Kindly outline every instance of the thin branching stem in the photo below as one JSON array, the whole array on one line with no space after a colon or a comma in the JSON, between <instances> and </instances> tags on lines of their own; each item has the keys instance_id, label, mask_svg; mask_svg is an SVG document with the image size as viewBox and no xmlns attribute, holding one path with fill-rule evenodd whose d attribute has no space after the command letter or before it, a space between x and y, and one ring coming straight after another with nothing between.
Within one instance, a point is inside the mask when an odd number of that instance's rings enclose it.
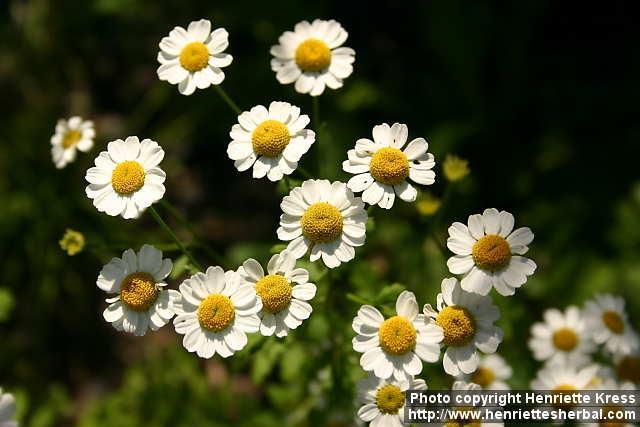
<instances>
[{"instance_id":1,"label":"thin branching stem","mask_svg":"<svg viewBox=\"0 0 640 427\"><path fill-rule=\"evenodd\" d=\"M149 211L158 224L165 230L178 246L183 253L188 258L192 265L198 269L199 271L203 271L203 268L190 252L184 244L169 226L161 217L158 213L153 206L149 206Z\"/></svg>"}]
</instances>

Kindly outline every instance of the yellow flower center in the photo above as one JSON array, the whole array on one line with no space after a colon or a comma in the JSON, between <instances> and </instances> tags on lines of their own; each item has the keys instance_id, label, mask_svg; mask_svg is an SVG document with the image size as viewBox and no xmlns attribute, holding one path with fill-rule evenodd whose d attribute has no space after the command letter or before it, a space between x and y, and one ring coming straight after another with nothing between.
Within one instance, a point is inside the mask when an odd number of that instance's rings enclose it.
<instances>
[{"instance_id":1,"label":"yellow flower center","mask_svg":"<svg viewBox=\"0 0 640 427\"><path fill-rule=\"evenodd\" d=\"M129 275L124 279L121 285L120 296L121 301L132 310L141 312L149 309L155 302L159 294L159 291L152 276L148 273L144 272L137 272Z\"/></svg>"},{"instance_id":2,"label":"yellow flower center","mask_svg":"<svg viewBox=\"0 0 640 427\"><path fill-rule=\"evenodd\" d=\"M397 414L400 409L405 405L405 395L397 385L388 384L379 388L376 393L376 404L380 412L384 414Z\"/></svg>"},{"instance_id":3,"label":"yellow flower center","mask_svg":"<svg viewBox=\"0 0 640 427\"><path fill-rule=\"evenodd\" d=\"M486 235L479 239L472 247L472 256L475 263L479 268L493 272L498 271L507 266L511 258L511 249L509 243L502 237L498 235Z\"/></svg>"},{"instance_id":4,"label":"yellow flower center","mask_svg":"<svg viewBox=\"0 0 640 427\"><path fill-rule=\"evenodd\" d=\"M193 42L184 46L180 54L179 59L181 66L185 69L191 72L196 72L201 70L207 66L210 54L208 48L201 42Z\"/></svg>"},{"instance_id":5,"label":"yellow flower center","mask_svg":"<svg viewBox=\"0 0 640 427\"><path fill-rule=\"evenodd\" d=\"M454 305L443 308L438 314L436 318L436 323L443 329L444 337L443 341L445 345L452 346L462 346L467 344L474 336L476 332L476 323L472 314L464 307Z\"/></svg>"},{"instance_id":6,"label":"yellow flower center","mask_svg":"<svg viewBox=\"0 0 640 427\"><path fill-rule=\"evenodd\" d=\"M371 175L378 181L390 185L397 185L404 181L409 175L409 163L405 154L399 149L388 147L379 149L372 157L369 166Z\"/></svg>"},{"instance_id":7,"label":"yellow flower center","mask_svg":"<svg viewBox=\"0 0 640 427\"><path fill-rule=\"evenodd\" d=\"M340 237L343 229L343 218L341 212L334 206L325 202L320 202L309 206L304 213L300 221L303 235L308 239L315 243L325 243L333 241Z\"/></svg>"},{"instance_id":8,"label":"yellow flower center","mask_svg":"<svg viewBox=\"0 0 640 427\"><path fill-rule=\"evenodd\" d=\"M82 136L81 132L77 130L69 130L64 134L61 145L66 149L69 148L73 146L79 142Z\"/></svg>"},{"instance_id":9,"label":"yellow flower center","mask_svg":"<svg viewBox=\"0 0 640 427\"><path fill-rule=\"evenodd\" d=\"M145 172L142 166L137 161L125 161L118 164L112 173L111 181L113 189L118 193L126 195L131 194L139 190L144 185L145 177Z\"/></svg>"},{"instance_id":10,"label":"yellow flower center","mask_svg":"<svg viewBox=\"0 0 640 427\"><path fill-rule=\"evenodd\" d=\"M630 381L634 383L640 383L640 357L634 356L626 356L619 361L616 367L616 372L619 379L623 381Z\"/></svg>"},{"instance_id":11,"label":"yellow flower center","mask_svg":"<svg viewBox=\"0 0 640 427\"><path fill-rule=\"evenodd\" d=\"M268 275L256 282L255 287L257 295L261 298L264 310L271 313L277 313L288 307L292 298L292 287L288 280L284 276L276 274Z\"/></svg>"},{"instance_id":12,"label":"yellow flower center","mask_svg":"<svg viewBox=\"0 0 640 427\"><path fill-rule=\"evenodd\" d=\"M275 157L281 154L290 141L291 137L287 126L279 121L275 120L266 120L256 127L252 134L252 141L253 149L256 154L268 157Z\"/></svg>"},{"instance_id":13,"label":"yellow flower center","mask_svg":"<svg viewBox=\"0 0 640 427\"><path fill-rule=\"evenodd\" d=\"M301 70L311 72L317 72L326 69L331 63L331 51L326 43L318 39L310 38L300 44L297 48L295 54L295 59L296 63Z\"/></svg>"},{"instance_id":14,"label":"yellow flower center","mask_svg":"<svg viewBox=\"0 0 640 427\"><path fill-rule=\"evenodd\" d=\"M621 316L617 312L613 311L605 311L602 315L602 320L606 327L616 334L621 334L624 330L624 322Z\"/></svg>"},{"instance_id":15,"label":"yellow flower center","mask_svg":"<svg viewBox=\"0 0 640 427\"><path fill-rule=\"evenodd\" d=\"M468 165L468 161L460 158L454 155L447 155L443 164L443 171L445 176L448 180L453 182L458 181L467 176L470 172Z\"/></svg>"},{"instance_id":16,"label":"yellow flower center","mask_svg":"<svg viewBox=\"0 0 640 427\"><path fill-rule=\"evenodd\" d=\"M453 419L444 424L447 427L480 427L481 423L477 420L473 418L473 414L474 408L472 407L466 406L464 407L457 407L453 408L458 412L458 419ZM464 412L464 416L462 415Z\"/></svg>"},{"instance_id":17,"label":"yellow flower center","mask_svg":"<svg viewBox=\"0 0 640 427\"><path fill-rule=\"evenodd\" d=\"M471 382L479 385L483 388L486 388L494 381L495 377L493 370L481 366L475 371L471 377Z\"/></svg>"},{"instance_id":18,"label":"yellow flower center","mask_svg":"<svg viewBox=\"0 0 640 427\"><path fill-rule=\"evenodd\" d=\"M560 384L556 386L555 386L553 390L552 390L555 394L562 395L569 395L576 391L577 391L576 387L572 385L566 384ZM570 407L575 405L572 405L574 404L561 402L555 405L557 407Z\"/></svg>"},{"instance_id":19,"label":"yellow flower center","mask_svg":"<svg viewBox=\"0 0 640 427\"><path fill-rule=\"evenodd\" d=\"M618 411L622 411L626 409L618 405L610 405L602 407L602 411L603 417L614 416ZM626 425L621 422L609 421L604 421L597 424L601 427L616 427Z\"/></svg>"},{"instance_id":20,"label":"yellow flower center","mask_svg":"<svg viewBox=\"0 0 640 427\"><path fill-rule=\"evenodd\" d=\"M410 321L404 317L400 316L394 316L384 321L380 326L378 334L381 348L387 352L396 355L402 355L407 353L415 348L417 337L417 333L414 327Z\"/></svg>"},{"instance_id":21,"label":"yellow flower center","mask_svg":"<svg viewBox=\"0 0 640 427\"><path fill-rule=\"evenodd\" d=\"M82 251L85 245L85 239L83 234L77 231L69 229L66 229L65 233L63 237L59 242L60 246L63 250L67 251L68 255L72 256Z\"/></svg>"},{"instance_id":22,"label":"yellow flower center","mask_svg":"<svg viewBox=\"0 0 640 427\"><path fill-rule=\"evenodd\" d=\"M212 294L208 296L201 302L197 312L199 322L202 328L212 331L217 332L221 331L228 327L233 321L235 317L235 311L234 306L229 297L221 294Z\"/></svg>"},{"instance_id":23,"label":"yellow flower center","mask_svg":"<svg viewBox=\"0 0 640 427\"><path fill-rule=\"evenodd\" d=\"M446 427L480 427L482 423L475 421L471 421L467 422L461 421L462 422L454 421L450 421L445 424Z\"/></svg>"},{"instance_id":24,"label":"yellow flower center","mask_svg":"<svg viewBox=\"0 0 640 427\"><path fill-rule=\"evenodd\" d=\"M576 347L578 343L578 336L572 329L568 328L560 328L554 332L553 337L553 342L555 347L563 351L570 351Z\"/></svg>"}]
</instances>

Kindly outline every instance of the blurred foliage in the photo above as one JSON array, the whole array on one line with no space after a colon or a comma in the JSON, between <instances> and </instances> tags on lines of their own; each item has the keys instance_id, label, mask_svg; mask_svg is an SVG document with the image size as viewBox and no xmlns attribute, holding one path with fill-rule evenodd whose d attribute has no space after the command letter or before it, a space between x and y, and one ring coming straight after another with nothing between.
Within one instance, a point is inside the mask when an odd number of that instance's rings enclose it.
<instances>
[{"instance_id":1,"label":"blurred foliage","mask_svg":"<svg viewBox=\"0 0 640 427\"><path fill-rule=\"evenodd\" d=\"M536 234L530 255L539 264L535 276L512 298L494 298L501 309L505 340L498 350L514 368L513 386L525 388L537 368L526 346L528 329L546 307L579 304L600 290L622 294L636 323L640 317L640 181L638 177L638 66L635 3L619 2L589 5L545 0L515 3L447 1L352 3L334 1L298 2L92 0L6 0L1 7L0 79L2 124L0 128L0 254L3 276L0 286L0 384L17 395L20 420L24 426L262 426L353 425L354 381L363 375L351 346L351 321L363 299L391 311L395 296L404 288L415 291L421 304L433 301L447 272L442 248L448 224L491 206L514 212L517 224L530 226ZM223 86L242 108L287 99L310 114L312 100L278 84L269 67L269 47L300 19L335 18L351 33L347 45L357 50L355 71L342 90L325 93L320 100L321 126L317 143L300 164L326 178L346 180L340 164L356 139L369 136L375 123L400 121L408 124L411 137L426 136L439 164L449 152L470 160L471 175L450 186L441 179L428 191L443 202L434 216L421 216L416 207L398 201L390 212L373 209L365 247L358 249L355 261L327 274L319 265L307 265L319 287L311 318L284 341L253 336L248 347L228 360L201 361L185 351L170 325L139 340L117 333L102 320L103 296L94 283L102 264L129 247L155 243L177 262L170 281L174 287L189 273L187 262L147 214L135 222L98 214L84 194L84 173L109 140L133 134L158 140L167 153L162 165L168 174L166 198L194 225L195 236L166 206L158 207L203 263L211 265L220 253L226 268L234 268L249 256L265 262L275 250L280 198L300 177L275 185L237 172L224 152L235 116L211 89L186 98L155 76L157 43L173 27L205 16L229 31L233 61ZM54 170L48 141L58 118L77 114L95 120L98 134L95 149L61 171ZM87 245L82 252L71 258L57 244L67 227L83 232ZM432 389L450 385L438 364L425 366L424 377Z\"/></svg>"}]
</instances>

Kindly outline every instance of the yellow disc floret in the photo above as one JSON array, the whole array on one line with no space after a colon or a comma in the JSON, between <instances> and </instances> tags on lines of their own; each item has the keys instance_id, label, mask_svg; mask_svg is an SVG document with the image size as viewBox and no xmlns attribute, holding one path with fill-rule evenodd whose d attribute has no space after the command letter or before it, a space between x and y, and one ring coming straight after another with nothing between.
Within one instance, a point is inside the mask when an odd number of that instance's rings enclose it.
<instances>
[{"instance_id":1,"label":"yellow disc floret","mask_svg":"<svg viewBox=\"0 0 640 427\"><path fill-rule=\"evenodd\" d=\"M229 297L221 294L211 294L204 299L200 304L197 311L198 320L202 328L216 332L222 331L230 325L235 318L235 308Z\"/></svg>"},{"instance_id":2,"label":"yellow disc floret","mask_svg":"<svg viewBox=\"0 0 640 427\"><path fill-rule=\"evenodd\" d=\"M571 395L573 393L577 391L577 389L575 386L568 384L560 384L556 386L552 390L554 394L563 396L567 395ZM563 408L574 406L570 401L568 403L563 399L570 399L567 397L563 397L559 399L562 400L554 405L557 407L565 407Z\"/></svg>"},{"instance_id":3,"label":"yellow disc floret","mask_svg":"<svg viewBox=\"0 0 640 427\"><path fill-rule=\"evenodd\" d=\"M199 71L205 68L209 61L210 54L208 48L201 42L191 42L183 47L179 57L180 64L185 69L191 72Z\"/></svg>"},{"instance_id":4,"label":"yellow disc floret","mask_svg":"<svg viewBox=\"0 0 640 427\"><path fill-rule=\"evenodd\" d=\"M284 276L276 274L272 274L264 277L255 284L256 293L261 298L264 310L271 313L277 313L288 307L292 298L292 287L289 281Z\"/></svg>"},{"instance_id":5,"label":"yellow disc floret","mask_svg":"<svg viewBox=\"0 0 640 427\"><path fill-rule=\"evenodd\" d=\"M118 164L112 173L111 181L113 189L120 194L126 195L134 193L143 187L145 180L145 171L138 161L125 161Z\"/></svg>"},{"instance_id":6,"label":"yellow disc floret","mask_svg":"<svg viewBox=\"0 0 640 427\"><path fill-rule=\"evenodd\" d=\"M341 212L334 206L326 202L314 203L306 209L300 221L302 232L305 237L315 243L325 243L333 241L340 237L343 229L343 218Z\"/></svg>"},{"instance_id":7,"label":"yellow disc floret","mask_svg":"<svg viewBox=\"0 0 640 427\"><path fill-rule=\"evenodd\" d=\"M148 273L144 272L137 272L128 275L122 282L120 292L120 299L126 306L135 311L146 311L155 303L159 295L159 291L152 276Z\"/></svg>"},{"instance_id":8,"label":"yellow disc floret","mask_svg":"<svg viewBox=\"0 0 640 427\"><path fill-rule=\"evenodd\" d=\"M318 39L310 38L300 44L295 51L295 61L297 65L301 70L311 72L317 72L326 69L331 63L331 51L325 42Z\"/></svg>"},{"instance_id":9,"label":"yellow disc floret","mask_svg":"<svg viewBox=\"0 0 640 427\"><path fill-rule=\"evenodd\" d=\"M475 263L479 268L493 272L498 271L507 266L511 258L511 249L509 243L502 237L498 235L485 235L476 242L472 248L472 256Z\"/></svg>"},{"instance_id":10,"label":"yellow disc floret","mask_svg":"<svg viewBox=\"0 0 640 427\"><path fill-rule=\"evenodd\" d=\"M287 126L281 122L276 120L266 120L256 127L252 134L252 141L253 149L256 154L268 157L275 157L281 154L282 152L290 142L291 137Z\"/></svg>"},{"instance_id":11,"label":"yellow disc floret","mask_svg":"<svg viewBox=\"0 0 640 427\"><path fill-rule=\"evenodd\" d=\"M69 148L73 146L79 142L82 136L82 134L79 130L70 129L64 134L61 145L66 149Z\"/></svg>"},{"instance_id":12,"label":"yellow disc floret","mask_svg":"<svg viewBox=\"0 0 640 427\"><path fill-rule=\"evenodd\" d=\"M372 157L369 168L372 176L379 182L390 185L396 185L402 183L409 175L409 163L405 154L399 149L388 147L379 149Z\"/></svg>"},{"instance_id":13,"label":"yellow disc floret","mask_svg":"<svg viewBox=\"0 0 640 427\"><path fill-rule=\"evenodd\" d=\"M384 321L381 325L378 332L380 347L388 353L396 355L402 355L411 351L415 348L417 337L417 333L414 327L410 321L404 317L400 316L394 316Z\"/></svg>"},{"instance_id":14,"label":"yellow disc floret","mask_svg":"<svg viewBox=\"0 0 640 427\"><path fill-rule=\"evenodd\" d=\"M443 344L450 346L463 346L470 342L476 332L476 323L474 318L470 311L463 307L454 305L445 307L439 312L436 318L436 322L443 330L444 335Z\"/></svg>"},{"instance_id":15,"label":"yellow disc floret","mask_svg":"<svg viewBox=\"0 0 640 427\"><path fill-rule=\"evenodd\" d=\"M483 388L487 387L495 380L495 375L492 369L485 367L480 366L472 375L471 378L471 382L479 385Z\"/></svg>"},{"instance_id":16,"label":"yellow disc floret","mask_svg":"<svg viewBox=\"0 0 640 427\"><path fill-rule=\"evenodd\" d=\"M621 334L624 330L624 322L620 314L614 311L605 311L602 315L603 322L607 328L616 334Z\"/></svg>"},{"instance_id":17,"label":"yellow disc floret","mask_svg":"<svg viewBox=\"0 0 640 427\"><path fill-rule=\"evenodd\" d=\"M571 351L577 346L579 341L578 336L575 331L569 328L560 328L554 332L552 337L554 346L559 349L563 351Z\"/></svg>"},{"instance_id":18,"label":"yellow disc floret","mask_svg":"<svg viewBox=\"0 0 640 427\"><path fill-rule=\"evenodd\" d=\"M68 255L72 256L82 251L85 245L85 239L84 235L80 232L70 229L66 229L65 233L62 239L59 241L60 247L68 253Z\"/></svg>"},{"instance_id":19,"label":"yellow disc floret","mask_svg":"<svg viewBox=\"0 0 640 427\"><path fill-rule=\"evenodd\" d=\"M405 403L405 393L397 386L390 383L379 388L376 393L376 404L380 412L384 414L397 414L404 405Z\"/></svg>"}]
</instances>

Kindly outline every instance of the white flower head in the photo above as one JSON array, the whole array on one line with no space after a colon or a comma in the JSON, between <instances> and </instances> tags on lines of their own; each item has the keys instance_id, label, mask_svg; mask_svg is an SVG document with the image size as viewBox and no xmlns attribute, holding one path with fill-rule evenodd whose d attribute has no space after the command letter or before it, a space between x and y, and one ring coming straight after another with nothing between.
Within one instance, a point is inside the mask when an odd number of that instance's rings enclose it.
<instances>
[{"instance_id":1,"label":"white flower head","mask_svg":"<svg viewBox=\"0 0 640 427\"><path fill-rule=\"evenodd\" d=\"M295 329L311 315L312 307L308 302L316 295L316 287L313 283L309 283L309 272L303 268L296 268L296 259L286 250L278 254L273 255L267 265L267 276L260 264L255 259L249 259L237 270L243 282L255 288L258 297L262 304L262 309L259 314L260 318L260 331L262 335L267 336L275 335L281 337L287 336L290 329Z\"/></svg>"},{"instance_id":2,"label":"white flower head","mask_svg":"<svg viewBox=\"0 0 640 427\"><path fill-rule=\"evenodd\" d=\"M62 119L58 120L55 130L55 134L51 138L51 150L53 162L58 169L64 168L67 164L74 161L78 150L82 152L87 152L94 146L95 131L93 122L88 120L84 122L81 117L75 116L67 120Z\"/></svg>"},{"instance_id":3,"label":"white flower head","mask_svg":"<svg viewBox=\"0 0 640 427\"><path fill-rule=\"evenodd\" d=\"M18 423L15 420L15 412L16 412L15 399L13 395L8 393L3 392L2 388L0 388L0 427L18 427Z\"/></svg>"},{"instance_id":4,"label":"white flower head","mask_svg":"<svg viewBox=\"0 0 640 427\"><path fill-rule=\"evenodd\" d=\"M509 390L510 388L506 381L510 379L512 375L512 369L505 361L502 357L494 353L495 354L481 355L478 367L472 374L466 374L462 375L463 379L479 385L482 389L489 390Z\"/></svg>"},{"instance_id":5,"label":"white flower head","mask_svg":"<svg viewBox=\"0 0 640 427\"><path fill-rule=\"evenodd\" d=\"M481 427L500 427L505 424L501 422L496 423L473 419L473 413L469 412L482 409L477 406L473 407L462 407L458 406L454 408L460 416L460 419L452 419L447 422L442 424L443 427L471 425ZM475 383L462 380L457 380L452 385L451 390L451 394L460 394L465 395L468 391L477 392L482 390L481 386ZM466 412L465 417L461 414ZM487 410L491 410L488 407Z\"/></svg>"},{"instance_id":6,"label":"white flower head","mask_svg":"<svg viewBox=\"0 0 640 427\"><path fill-rule=\"evenodd\" d=\"M286 31L280 36L278 45L272 46L270 52L274 57L271 61L271 69L276 72L276 79L282 84L290 84L295 82L295 90L300 93L308 93L312 96L317 96L323 93L325 86L331 89L337 89L343 86L343 79L347 78L353 71L352 65L355 60L355 51L347 47L341 47L349 35L339 23L334 20L328 21L317 19L311 23L303 21L296 24L294 31Z\"/></svg>"},{"instance_id":7,"label":"white flower head","mask_svg":"<svg viewBox=\"0 0 640 427\"><path fill-rule=\"evenodd\" d=\"M427 185L433 184L435 180L435 173L432 169L435 165L434 155L427 152L428 144L424 138L415 138L406 145L408 134L407 125L395 123L391 126L385 123L373 127L373 141L366 138L359 139L356 143L355 148L348 151L348 160L343 161L343 168L347 173L357 174L346 183L353 192L362 192L362 200L371 205L376 205L389 210L393 205L396 195L406 202L412 202L416 200L418 190L409 183L408 179L418 184Z\"/></svg>"},{"instance_id":8,"label":"white flower head","mask_svg":"<svg viewBox=\"0 0 640 427\"><path fill-rule=\"evenodd\" d=\"M447 278L442 281L441 287L442 291L437 297L437 311L429 304L424 305L424 313L430 323L442 332L444 337L442 344L447 347L443 359L443 366L448 375L472 374L479 366L480 357L478 350L484 353L494 353L503 338L503 333L501 329L493 324L500 316L499 310L492 302L490 297L464 291L457 278Z\"/></svg>"},{"instance_id":9,"label":"white flower head","mask_svg":"<svg viewBox=\"0 0 640 427\"><path fill-rule=\"evenodd\" d=\"M545 361L550 364L568 364L576 366L582 366L590 361L590 354L595 350L595 346L590 336L584 316L578 307L570 306L563 312L554 308L544 311L544 322L535 323L531 329L531 337L528 344L536 360Z\"/></svg>"},{"instance_id":10,"label":"white flower head","mask_svg":"<svg viewBox=\"0 0 640 427\"><path fill-rule=\"evenodd\" d=\"M612 354L625 355L637 351L640 345L638 335L629 322L625 307L625 302L622 297L609 294L596 295L594 299L586 302L584 312L588 330L596 344L604 345L605 349Z\"/></svg>"},{"instance_id":11,"label":"white flower head","mask_svg":"<svg viewBox=\"0 0 640 427\"><path fill-rule=\"evenodd\" d=\"M373 371L376 377L383 379L393 378L399 381L406 381L422 371L423 361L433 363L437 361L440 355L440 343L443 339L443 330L433 323L428 323L426 316L419 313L419 308L414 294L409 291L404 291L397 297L396 308L397 315L386 319L375 307L368 305L362 306L353 321L352 326L357 335L352 340L354 350L363 354L360 359L360 363L363 369L369 372Z\"/></svg>"},{"instance_id":12,"label":"white flower head","mask_svg":"<svg viewBox=\"0 0 640 427\"><path fill-rule=\"evenodd\" d=\"M610 423L605 422L595 423L582 423L583 427L600 427L604 426L627 427L634 427L635 424L621 422L621 420L615 418L617 411L626 409L624 407L613 404L606 404L598 408L603 411L602 416L610 418ZM632 382L619 382L612 378L605 378L595 386L589 387L590 389L608 391L634 392L636 388ZM588 408L592 410L597 408ZM609 413L609 411L613 411L613 413Z\"/></svg>"},{"instance_id":13,"label":"white flower head","mask_svg":"<svg viewBox=\"0 0 640 427\"><path fill-rule=\"evenodd\" d=\"M357 415L362 421L366 422L375 427L403 427L404 423L404 408L406 401L406 390L427 390L427 386L424 380L411 378L402 381L388 380L384 380L370 375L357 383L358 398L358 403L363 405L358 409Z\"/></svg>"},{"instance_id":14,"label":"white flower head","mask_svg":"<svg viewBox=\"0 0 640 427\"><path fill-rule=\"evenodd\" d=\"M104 212L111 216L121 215L125 219L137 218L144 210L163 197L165 190L164 183L166 176L164 171L158 166L164 156L164 151L156 142L145 138L141 143L137 136L130 136L124 141L119 139L109 143L106 151L102 151L95 160L95 166L88 170L85 177L89 184L85 190L88 197L93 200L93 204L100 212Z\"/></svg>"},{"instance_id":15,"label":"white flower head","mask_svg":"<svg viewBox=\"0 0 640 427\"><path fill-rule=\"evenodd\" d=\"M109 305L104 311L103 316L106 321L111 323L115 329L139 336L145 335L148 329L155 331L167 324L174 315L173 302L180 296L176 290L166 290L167 283L163 280L170 274L172 267L172 260L162 257L162 252L153 246L145 244L137 253L131 249L127 249L120 258L116 257L103 267L97 279L97 286L102 290L108 293L117 295L106 300Z\"/></svg>"},{"instance_id":16,"label":"white flower head","mask_svg":"<svg viewBox=\"0 0 640 427\"><path fill-rule=\"evenodd\" d=\"M157 68L157 73L160 80L167 81L171 84L177 84L180 93L184 95L190 95L197 89L205 89L212 85L219 85L224 79L226 74L220 69L230 65L233 59L231 55L224 52L228 45L228 33L223 27L211 31L211 21L204 19L190 23L187 29L177 26L159 43L160 51L157 57L158 61L161 65Z\"/></svg>"},{"instance_id":17,"label":"white flower head","mask_svg":"<svg viewBox=\"0 0 640 427\"><path fill-rule=\"evenodd\" d=\"M310 249L312 262L321 258L327 267L334 268L345 262L352 260L355 256L355 248L364 245L367 216L362 200L354 195L344 183L337 181L332 183L327 180L307 180L299 187L294 188L281 202L283 213L280 217L280 225L277 231L279 240L290 241L287 248L295 258L302 258Z\"/></svg>"},{"instance_id":18,"label":"white flower head","mask_svg":"<svg viewBox=\"0 0 640 427\"><path fill-rule=\"evenodd\" d=\"M253 178L262 178L266 175L270 181L280 180L285 175L289 175L297 168L299 160L309 149L315 140L315 133L311 130L305 128L310 120L308 116L300 113L301 109L286 102L274 102L270 104L268 109L261 105L256 106L238 116L238 124L234 124L229 135L232 139L227 148L227 154L239 171L244 171L253 166Z\"/></svg>"},{"instance_id":19,"label":"white flower head","mask_svg":"<svg viewBox=\"0 0 640 427\"><path fill-rule=\"evenodd\" d=\"M538 372L536 377L531 383L531 390L560 391L579 391L589 389L598 370L598 365L589 365L579 368L572 364L566 364L560 363L558 364L545 365Z\"/></svg>"},{"instance_id":20,"label":"white flower head","mask_svg":"<svg viewBox=\"0 0 640 427\"><path fill-rule=\"evenodd\" d=\"M241 284L241 277L234 271L225 271L220 267L208 267L205 273L199 272L184 281L180 286L180 297L175 305L176 315L174 322L176 332L183 335L183 345L189 352L193 352L202 358L210 358L217 354L225 358L244 348L248 342L247 333L258 332L260 324L260 319L257 314L263 306L256 295L254 287L248 284Z\"/></svg>"},{"instance_id":21,"label":"white flower head","mask_svg":"<svg viewBox=\"0 0 640 427\"><path fill-rule=\"evenodd\" d=\"M467 225L457 222L453 223L448 229L449 235L447 246L455 255L446 262L451 273L463 275L461 282L462 288L467 291L487 295L493 286L502 296L509 296L514 294L516 289L523 285L536 268L536 264L531 260L522 256L529 250L528 246L533 239L534 235L528 227L519 228L513 231L514 223L514 218L512 214L492 208L484 211L482 215L478 214L469 216Z\"/></svg>"}]
</instances>

